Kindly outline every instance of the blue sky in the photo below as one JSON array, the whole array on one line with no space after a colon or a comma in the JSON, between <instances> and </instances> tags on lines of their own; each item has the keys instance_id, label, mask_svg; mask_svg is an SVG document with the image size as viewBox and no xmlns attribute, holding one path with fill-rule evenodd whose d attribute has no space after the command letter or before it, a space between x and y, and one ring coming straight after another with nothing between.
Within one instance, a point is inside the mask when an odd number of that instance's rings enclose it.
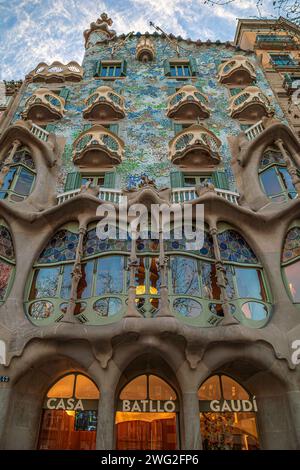
<instances>
[{"instance_id":1,"label":"blue sky","mask_svg":"<svg viewBox=\"0 0 300 470\"><path fill-rule=\"evenodd\" d=\"M205 5L203 0L109 0L103 1L82 0L0 0L0 80L21 79L40 62L44 61L49 64L56 59L66 63L73 59L81 63L84 54L83 31L88 28L91 21L95 21L103 11L107 12L114 21L112 28L119 33L131 31L140 32L153 31L148 24L150 20L161 27L167 32L187 38L206 40L233 40L236 23L236 18L257 17L258 13L253 0L238 0L226 6L213 6ZM262 14L269 17L272 13L272 0L264 0Z\"/></svg>"}]
</instances>

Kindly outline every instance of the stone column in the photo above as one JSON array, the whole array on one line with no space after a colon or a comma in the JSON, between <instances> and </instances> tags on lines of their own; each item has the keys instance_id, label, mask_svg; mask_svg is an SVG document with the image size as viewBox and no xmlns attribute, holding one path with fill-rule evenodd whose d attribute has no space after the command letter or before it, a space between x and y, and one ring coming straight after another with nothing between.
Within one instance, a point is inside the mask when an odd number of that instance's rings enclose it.
<instances>
[{"instance_id":1,"label":"stone column","mask_svg":"<svg viewBox=\"0 0 300 470\"><path fill-rule=\"evenodd\" d=\"M182 445L183 450L202 450L202 443L200 429L200 424L199 403L197 393L196 391L191 391L187 392L182 392L182 405L184 432L184 436L183 440Z\"/></svg>"},{"instance_id":2,"label":"stone column","mask_svg":"<svg viewBox=\"0 0 300 470\"><path fill-rule=\"evenodd\" d=\"M5 440L9 431L8 428L8 414L11 403L12 388L7 385L9 384L1 383L0 384L0 449L4 449L5 447Z\"/></svg>"},{"instance_id":3,"label":"stone column","mask_svg":"<svg viewBox=\"0 0 300 470\"><path fill-rule=\"evenodd\" d=\"M143 317L138 311L136 307L136 303L135 301L136 297L135 274L136 270L138 266L138 260L136 254L136 233L132 231L131 248L131 252L129 261L128 265L128 269L130 276L130 280L128 292L128 307L126 312L123 318L132 317Z\"/></svg>"},{"instance_id":4,"label":"stone column","mask_svg":"<svg viewBox=\"0 0 300 470\"><path fill-rule=\"evenodd\" d=\"M114 441L115 413L114 391L102 389L99 402L97 427L96 446L96 450L111 450L115 448Z\"/></svg>"},{"instance_id":5,"label":"stone column","mask_svg":"<svg viewBox=\"0 0 300 470\"><path fill-rule=\"evenodd\" d=\"M297 169L294 165L284 146L283 140L278 138L275 142L275 143L280 151L285 162L287 166L288 173L290 174L292 181L299 196L300 196L300 179L298 175Z\"/></svg>"},{"instance_id":6,"label":"stone column","mask_svg":"<svg viewBox=\"0 0 300 470\"><path fill-rule=\"evenodd\" d=\"M287 393L288 402L290 410L290 414L292 418L293 429L289 432L293 435L295 440L295 449L296 449L300 450L300 390L294 390L296 391L291 391Z\"/></svg>"},{"instance_id":7,"label":"stone column","mask_svg":"<svg viewBox=\"0 0 300 470\"><path fill-rule=\"evenodd\" d=\"M285 395L286 394L272 395L268 395L264 396L257 396L256 399L258 410L256 414L259 442L260 448L263 450L290 450L299 448L299 441L297 446L292 424L295 418L290 412ZM299 410L299 403L296 404Z\"/></svg>"},{"instance_id":8,"label":"stone column","mask_svg":"<svg viewBox=\"0 0 300 470\"><path fill-rule=\"evenodd\" d=\"M85 224L82 224L79 229L79 235L78 244L76 250L76 254L75 261L71 275L72 279L70 297L68 304L67 311L62 320L62 322L69 323L75 323L74 313L76 304L77 296L77 290L79 282L82 276L81 266L81 262L83 253L83 247L84 237L86 233L87 228Z\"/></svg>"},{"instance_id":9,"label":"stone column","mask_svg":"<svg viewBox=\"0 0 300 470\"><path fill-rule=\"evenodd\" d=\"M227 281L225 273L225 270L223 262L221 258L220 252L217 235L217 227L210 227L210 233L213 239L214 253L216 261L217 284L220 288L221 292L222 308L223 306L224 317L220 324L225 326L239 323L233 316L230 311L230 307L226 290Z\"/></svg>"},{"instance_id":10,"label":"stone column","mask_svg":"<svg viewBox=\"0 0 300 470\"><path fill-rule=\"evenodd\" d=\"M159 246L160 250L159 259L159 267L161 279L160 294L160 307L158 312L157 317L174 317L169 305L168 284L167 275L168 263L168 259L165 255L164 246L163 230L160 230L159 237Z\"/></svg>"},{"instance_id":11,"label":"stone column","mask_svg":"<svg viewBox=\"0 0 300 470\"><path fill-rule=\"evenodd\" d=\"M0 185L1 187L3 183L6 175L8 172L11 164L12 164L14 156L21 143L19 140L14 140L13 143L13 145L8 156L5 160L2 168L0 172Z\"/></svg>"}]
</instances>

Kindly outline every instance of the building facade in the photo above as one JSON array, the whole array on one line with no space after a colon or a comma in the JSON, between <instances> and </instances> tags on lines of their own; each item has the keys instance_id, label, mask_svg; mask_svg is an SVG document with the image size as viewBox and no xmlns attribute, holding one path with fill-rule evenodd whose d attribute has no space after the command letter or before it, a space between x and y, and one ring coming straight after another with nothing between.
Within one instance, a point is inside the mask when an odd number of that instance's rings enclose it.
<instances>
[{"instance_id":1,"label":"building facade","mask_svg":"<svg viewBox=\"0 0 300 470\"><path fill-rule=\"evenodd\" d=\"M84 32L85 52L83 63L41 63L29 73L0 121L1 196L0 259L1 266L0 347L0 449L300 449L300 378L299 365L300 240L299 193L300 144L297 130L257 53L237 35L236 44L184 39L163 33L116 35L110 18L104 13ZM108 202L118 210L125 199L129 205L190 204L195 224L197 204L204 204L205 217L204 243L200 250L175 236L175 225L171 226L171 239L164 240L161 230L155 238L100 240L96 233L101 211Z\"/></svg>"}]
</instances>

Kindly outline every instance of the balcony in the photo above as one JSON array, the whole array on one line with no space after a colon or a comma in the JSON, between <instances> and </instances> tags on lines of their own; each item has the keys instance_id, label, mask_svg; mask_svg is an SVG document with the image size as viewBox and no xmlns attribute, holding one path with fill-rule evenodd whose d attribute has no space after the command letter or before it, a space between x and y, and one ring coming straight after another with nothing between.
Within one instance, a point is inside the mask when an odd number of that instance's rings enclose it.
<instances>
[{"instance_id":1,"label":"balcony","mask_svg":"<svg viewBox=\"0 0 300 470\"><path fill-rule=\"evenodd\" d=\"M220 83L231 85L250 85L256 78L256 73L255 68L251 62L244 56L240 55L236 55L219 66L218 75L218 79Z\"/></svg>"},{"instance_id":2,"label":"balcony","mask_svg":"<svg viewBox=\"0 0 300 470\"><path fill-rule=\"evenodd\" d=\"M121 202L122 196L122 190L110 189L99 187L98 199L102 201L106 201L111 202L117 204ZM81 188L65 192L57 195L57 199L58 205L59 205L71 199L72 199L80 194L84 194L84 193Z\"/></svg>"},{"instance_id":3,"label":"balcony","mask_svg":"<svg viewBox=\"0 0 300 470\"><path fill-rule=\"evenodd\" d=\"M211 167L219 164L221 160L221 157L219 153L221 142L212 132L200 124L195 124L183 130L174 137L169 144L169 158L172 163L182 166L206 166Z\"/></svg>"},{"instance_id":4,"label":"balcony","mask_svg":"<svg viewBox=\"0 0 300 470\"><path fill-rule=\"evenodd\" d=\"M253 121L255 122L259 120L264 116L270 116L273 114L273 110L268 99L261 91L258 87L253 86L249 86L236 95L232 97L230 101L230 105L228 110L232 118L235 118L248 121Z\"/></svg>"},{"instance_id":5,"label":"balcony","mask_svg":"<svg viewBox=\"0 0 300 470\"><path fill-rule=\"evenodd\" d=\"M283 86L289 95L290 95L296 90L300 88L300 74L294 75L287 73L283 75L285 76L284 77Z\"/></svg>"},{"instance_id":6,"label":"balcony","mask_svg":"<svg viewBox=\"0 0 300 470\"><path fill-rule=\"evenodd\" d=\"M255 48L258 49L276 50L293 49L298 49L298 45L291 36L286 35L272 34L262 34L256 36Z\"/></svg>"},{"instance_id":7,"label":"balcony","mask_svg":"<svg viewBox=\"0 0 300 470\"><path fill-rule=\"evenodd\" d=\"M199 198L200 197L195 187L185 187L183 188L177 188L172 190L172 200L171 198L172 203L179 203L188 202ZM231 203L238 205L239 194L231 191L217 188L214 188L214 192L219 196Z\"/></svg>"},{"instance_id":8,"label":"balcony","mask_svg":"<svg viewBox=\"0 0 300 470\"><path fill-rule=\"evenodd\" d=\"M143 36L139 39L139 40L137 44L136 51L136 59L142 62L146 63L150 61L153 61L155 56L155 50L154 45L152 41L149 37Z\"/></svg>"},{"instance_id":9,"label":"balcony","mask_svg":"<svg viewBox=\"0 0 300 470\"><path fill-rule=\"evenodd\" d=\"M107 86L101 86L96 89L86 100L86 107L83 111L83 116L85 119L96 120L116 120L121 119L125 117L125 109L124 98L114 91L111 87Z\"/></svg>"},{"instance_id":10,"label":"balcony","mask_svg":"<svg viewBox=\"0 0 300 470\"><path fill-rule=\"evenodd\" d=\"M124 153L124 142L112 132L100 125L96 125L91 128L83 132L78 136L73 145L73 162L80 167L84 167L109 168L114 166L120 164L123 159Z\"/></svg>"},{"instance_id":11,"label":"balcony","mask_svg":"<svg viewBox=\"0 0 300 470\"><path fill-rule=\"evenodd\" d=\"M204 119L210 116L210 110L208 106L208 100L206 96L198 91L197 87L190 85L182 86L179 91L169 97L168 101L167 116L170 118L184 120L191 120Z\"/></svg>"},{"instance_id":12,"label":"balcony","mask_svg":"<svg viewBox=\"0 0 300 470\"><path fill-rule=\"evenodd\" d=\"M64 110L65 100L47 88L41 88L36 91L33 94L27 101L25 104L25 109L23 113L23 119L31 120L40 125L55 121L62 118L64 114Z\"/></svg>"},{"instance_id":13,"label":"balcony","mask_svg":"<svg viewBox=\"0 0 300 470\"><path fill-rule=\"evenodd\" d=\"M72 61L65 65L60 62L56 61L49 65L45 63L39 63L37 67L31 72L30 72L26 78L30 79L33 82L58 83L62 83L66 81L74 82L78 82L82 80L83 76L83 69L76 61Z\"/></svg>"}]
</instances>

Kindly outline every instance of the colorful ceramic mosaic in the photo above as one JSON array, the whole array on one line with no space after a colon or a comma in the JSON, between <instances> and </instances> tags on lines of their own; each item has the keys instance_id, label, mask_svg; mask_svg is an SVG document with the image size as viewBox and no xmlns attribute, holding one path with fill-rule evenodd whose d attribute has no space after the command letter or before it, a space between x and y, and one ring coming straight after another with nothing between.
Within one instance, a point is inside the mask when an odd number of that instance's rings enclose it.
<instances>
[{"instance_id":1,"label":"colorful ceramic mosaic","mask_svg":"<svg viewBox=\"0 0 300 470\"><path fill-rule=\"evenodd\" d=\"M47 245L46 247L42 252L36 264L53 263L57 263L67 261L74 260L76 255L76 249L78 242L78 234L71 232L64 229L57 232Z\"/></svg>"},{"instance_id":2,"label":"colorful ceramic mosaic","mask_svg":"<svg viewBox=\"0 0 300 470\"><path fill-rule=\"evenodd\" d=\"M258 264L258 260L254 253L247 243L239 233L233 230L227 230L218 234L218 238L220 250L221 258L225 261L230 261L240 263Z\"/></svg>"},{"instance_id":3,"label":"colorful ceramic mosaic","mask_svg":"<svg viewBox=\"0 0 300 470\"><path fill-rule=\"evenodd\" d=\"M130 252L130 246L131 242L126 240L110 240L112 239L103 240L99 239L96 232L96 228L95 228L88 231L85 238L84 245L83 257L89 257L109 251L125 251Z\"/></svg>"},{"instance_id":4,"label":"colorful ceramic mosaic","mask_svg":"<svg viewBox=\"0 0 300 470\"><path fill-rule=\"evenodd\" d=\"M0 226L0 256L6 258L10 260L14 260L14 252L13 243L11 235L9 231L5 226L1 225Z\"/></svg>"},{"instance_id":5,"label":"colorful ceramic mosaic","mask_svg":"<svg viewBox=\"0 0 300 470\"><path fill-rule=\"evenodd\" d=\"M230 189L236 190L235 182L230 163L231 158L227 135L238 135L241 129L238 121L230 118L228 114L229 96L227 87L220 84L217 79L218 66L225 60L231 59L238 52L221 44L203 44L199 46L193 43L180 42L182 57L191 57L195 59L197 75L182 82L164 75L164 59L176 57L176 52L165 39L156 34L152 36L155 52L155 60L150 63L140 63L135 57L137 42L139 38L138 34L133 36L115 53L114 60L127 60L126 77L121 77L109 83L116 92L124 97L126 110L126 117L118 122L119 126L118 135L125 141L125 154L123 162L117 167L116 188L132 188L138 186L142 174L146 174L156 182L158 188L170 186L170 172L177 169L168 160L168 143L174 136L173 122L166 115L168 97L183 84L192 84L208 97L208 103L212 114L202 122L223 142L220 150L223 160L224 168L229 181ZM85 101L97 87L107 85L107 81L94 77L95 64L100 60L109 60L111 56L111 43L93 45L86 50L83 62L84 78L80 83L68 83L69 94L65 104L65 112L63 118L53 124L52 130L57 136L65 139L65 146L62 158L63 165L58 178L57 191L63 192L67 173L76 171L72 158L72 146L74 141L83 130L87 122L83 119L82 112L86 105ZM258 62L254 55L248 58L255 64L256 74L256 84L270 100L275 109L275 116L284 121L283 114L265 78ZM31 82L24 93L14 119L20 119L26 101L41 84ZM122 39L117 39L114 45L121 43ZM239 55L244 53L240 50Z\"/></svg>"},{"instance_id":6,"label":"colorful ceramic mosaic","mask_svg":"<svg viewBox=\"0 0 300 470\"><path fill-rule=\"evenodd\" d=\"M294 227L288 232L286 237L282 254L282 262L287 262L296 258L300 256L300 228L298 227Z\"/></svg>"}]
</instances>

